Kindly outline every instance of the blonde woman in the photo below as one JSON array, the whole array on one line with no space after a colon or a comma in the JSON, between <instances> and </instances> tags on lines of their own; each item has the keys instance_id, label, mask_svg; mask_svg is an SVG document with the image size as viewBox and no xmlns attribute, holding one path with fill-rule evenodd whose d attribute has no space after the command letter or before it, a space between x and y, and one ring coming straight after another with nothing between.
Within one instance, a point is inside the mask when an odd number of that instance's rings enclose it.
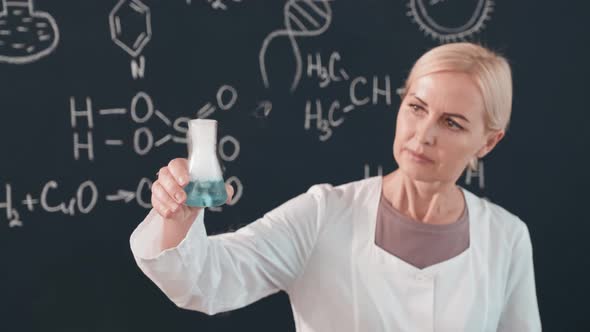
<instances>
[{"instance_id":1,"label":"blonde woman","mask_svg":"<svg viewBox=\"0 0 590 332\"><path fill-rule=\"evenodd\" d=\"M505 58L481 46L469 43L454 43L437 47L424 54L414 65L408 77L397 117L393 154L399 168L389 174L339 185L318 184L274 209L236 232L207 236L204 226L205 210L186 206L182 187L189 179L185 159L175 159L161 169L152 189L152 210L131 236L130 244L138 266L177 306L210 314L237 309L283 289L289 296L297 331L307 332L348 331L366 332L383 331L541 331L541 325L536 294L531 240L526 224L517 216L455 184L466 167L477 167L477 161L489 153L504 136L511 115L512 85L510 68ZM234 191L228 186L229 200Z\"/></svg>"}]
</instances>

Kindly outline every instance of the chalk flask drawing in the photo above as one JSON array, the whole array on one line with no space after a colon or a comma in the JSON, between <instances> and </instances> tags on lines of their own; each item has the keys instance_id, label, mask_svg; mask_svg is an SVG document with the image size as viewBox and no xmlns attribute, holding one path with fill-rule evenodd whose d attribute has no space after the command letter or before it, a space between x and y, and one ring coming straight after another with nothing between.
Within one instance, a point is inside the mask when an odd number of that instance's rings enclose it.
<instances>
[{"instance_id":1,"label":"chalk flask drawing","mask_svg":"<svg viewBox=\"0 0 590 332\"><path fill-rule=\"evenodd\" d=\"M194 119L189 121L187 137L188 153L189 183L183 188L187 195L186 205L198 207L211 207L223 205L227 199L227 194L220 164L217 155L217 121L209 119Z\"/></svg>"},{"instance_id":2,"label":"chalk flask drawing","mask_svg":"<svg viewBox=\"0 0 590 332\"><path fill-rule=\"evenodd\" d=\"M33 0L1 0L0 13L0 63L19 64L25 64L33 62L51 53L55 49L59 42L59 31L55 20L49 13L35 10Z\"/></svg>"}]
</instances>

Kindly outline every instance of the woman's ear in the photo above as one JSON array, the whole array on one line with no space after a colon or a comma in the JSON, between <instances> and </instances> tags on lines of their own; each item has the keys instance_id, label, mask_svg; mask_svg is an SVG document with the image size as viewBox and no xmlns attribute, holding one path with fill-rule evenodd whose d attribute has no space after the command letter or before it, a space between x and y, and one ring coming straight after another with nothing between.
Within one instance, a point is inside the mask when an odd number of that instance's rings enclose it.
<instances>
[{"instance_id":1,"label":"woman's ear","mask_svg":"<svg viewBox=\"0 0 590 332\"><path fill-rule=\"evenodd\" d=\"M505 130L491 130L487 135L486 142L484 146L478 151L477 156L477 157L481 159L482 158L490 152L505 135Z\"/></svg>"}]
</instances>

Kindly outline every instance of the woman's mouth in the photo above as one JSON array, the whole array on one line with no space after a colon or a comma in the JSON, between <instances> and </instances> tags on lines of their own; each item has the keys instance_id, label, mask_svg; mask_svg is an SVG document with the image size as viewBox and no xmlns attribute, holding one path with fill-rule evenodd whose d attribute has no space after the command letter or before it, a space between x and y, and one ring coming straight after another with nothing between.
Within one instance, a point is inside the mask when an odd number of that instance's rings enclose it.
<instances>
[{"instance_id":1,"label":"woman's mouth","mask_svg":"<svg viewBox=\"0 0 590 332\"><path fill-rule=\"evenodd\" d=\"M406 150L409 154L412 160L413 160L420 163L433 163L434 161L423 154L417 153L409 149L406 149Z\"/></svg>"}]
</instances>

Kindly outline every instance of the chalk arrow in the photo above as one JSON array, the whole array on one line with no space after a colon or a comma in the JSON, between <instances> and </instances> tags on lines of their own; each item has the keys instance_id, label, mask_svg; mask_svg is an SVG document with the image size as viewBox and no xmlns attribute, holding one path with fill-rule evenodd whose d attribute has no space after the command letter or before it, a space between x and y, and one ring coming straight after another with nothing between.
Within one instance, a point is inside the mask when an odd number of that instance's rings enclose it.
<instances>
[{"instance_id":1,"label":"chalk arrow","mask_svg":"<svg viewBox=\"0 0 590 332\"><path fill-rule=\"evenodd\" d=\"M106 198L109 201L111 201L124 200L126 204L135 198L135 193L130 191L122 190L118 190L117 194L113 195L107 195Z\"/></svg>"}]
</instances>

